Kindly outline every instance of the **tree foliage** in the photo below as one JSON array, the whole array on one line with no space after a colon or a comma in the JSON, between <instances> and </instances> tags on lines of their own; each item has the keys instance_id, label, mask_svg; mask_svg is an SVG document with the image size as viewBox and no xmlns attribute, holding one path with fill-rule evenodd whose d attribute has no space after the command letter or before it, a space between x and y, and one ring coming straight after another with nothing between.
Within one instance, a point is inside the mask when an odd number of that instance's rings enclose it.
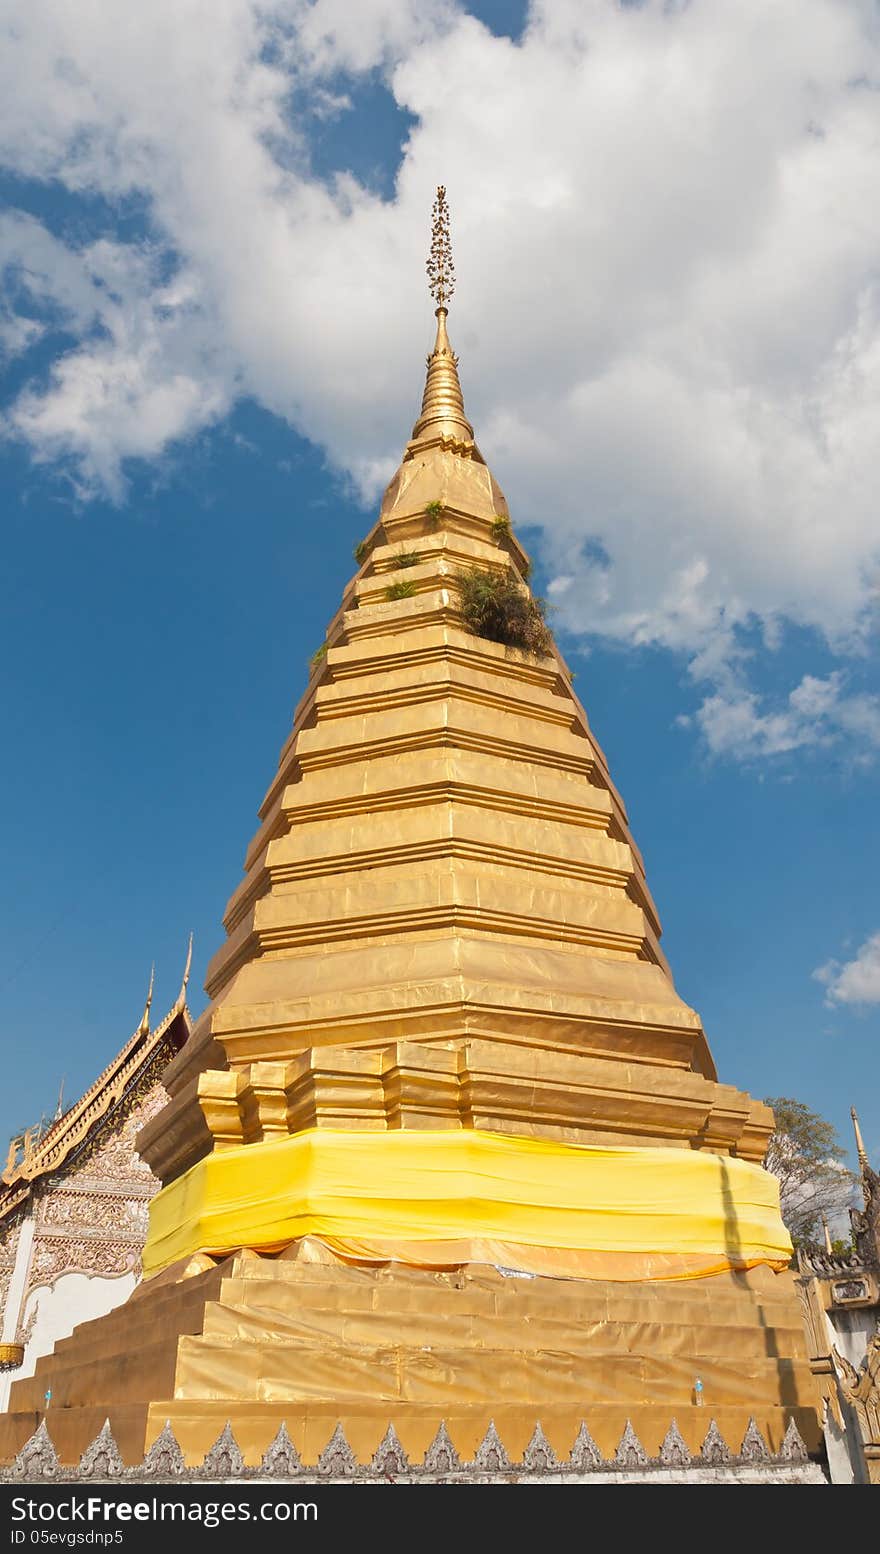
<instances>
[{"instance_id":1,"label":"tree foliage","mask_svg":"<svg viewBox=\"0 0 880 1554\"><path fill-rule=\"evenodd\" d=\"M822 1238L822 1217L837 1218L852 1204L857 1177L843 1165L845 1153L834 1126L801 1102L789 1097L765 1098L775 1115L775 1129L769 1142L764 1165L779 1180L782 1217L796 1246L820 1242Z\"/></svg>"}]
</instances>

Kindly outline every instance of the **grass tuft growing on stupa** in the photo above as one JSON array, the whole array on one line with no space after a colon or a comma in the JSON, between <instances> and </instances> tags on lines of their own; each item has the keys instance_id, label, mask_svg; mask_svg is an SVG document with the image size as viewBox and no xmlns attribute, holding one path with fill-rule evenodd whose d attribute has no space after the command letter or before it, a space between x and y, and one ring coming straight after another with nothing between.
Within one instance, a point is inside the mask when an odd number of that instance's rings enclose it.
<instances>
[{"instance_id":1,"label":"grass tuft growing on stupa","mask_svg":"<svg viewBox=\"0 0 880 1554\"><path fill-rule=\"evenodd\" d=\"M415 581L411 579L401 579L388 586L385 592L386 599L390 601L412 597L416 594L417 590Z\"/></svg>"},{"instance_id":2,"label":"grass tuft growing on stupa","mask_svg":"<svg viewBox=\"0 0 880 1554\"><path fill-rule=\"evenodd\" d=\"M460 593L462 615L467 629L475 635L494 641L536 657L546 656L552 652L554 643L553 634L546 620L547 602L526 592L510 572L502 575L475 567L457 572L455 581Z\"/></svg>"}]
</instances>

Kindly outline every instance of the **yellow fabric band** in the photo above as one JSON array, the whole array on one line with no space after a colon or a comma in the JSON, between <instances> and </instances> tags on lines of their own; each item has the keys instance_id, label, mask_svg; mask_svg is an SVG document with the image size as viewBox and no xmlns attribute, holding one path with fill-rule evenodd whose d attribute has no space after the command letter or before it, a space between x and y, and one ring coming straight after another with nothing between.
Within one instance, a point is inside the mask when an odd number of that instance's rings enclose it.
<instances>
[{"instance_id":1,"label":"yellow fabric band","mask_svg":"<svg viewBox=\"0 0 880 1554\"><path fill-rule=\"evenodd\" d=\"M495 1261L530 1272L613 1278L689 1278L764 1263L780 1269L790 1261L791 1242L779 1214L778 1182L757 1165L709 1153L670 1149L582 1146L468 1130L369 1132L314 1129L281 1139L215 1152L160 1191L152 1201L143 1268L148 1276L197 1251L224 1253L241 1247L275 1251L306 1235L317 1236L345 1257L369 1261L390 1258L419 1265L441 1266L467 1261Z\"/></svg>"}]
</instances>

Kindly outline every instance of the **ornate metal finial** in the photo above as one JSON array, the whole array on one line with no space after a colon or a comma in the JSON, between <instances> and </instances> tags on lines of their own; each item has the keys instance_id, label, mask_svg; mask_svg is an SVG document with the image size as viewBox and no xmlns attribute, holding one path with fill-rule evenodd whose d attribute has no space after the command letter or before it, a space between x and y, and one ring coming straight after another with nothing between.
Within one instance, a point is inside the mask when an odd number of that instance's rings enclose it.
<instances>
[{"instance_id":1,"label":"ornate metal finial","mask_svg":"<svg viewBox=\"0 0 880 1554\"><path fill-rule=\"evenodd\" d=\"M868 1158L861 1132L858 1115L855 1107L851 1107L851 1116L854 1129L857 1153L860 1170L864 1171L869 1164Z\"/></svg>"},{"instance_id":2,"label":"ornate metal finial","mask_svg":"<svg viewBox=\"0 0 880 1554\"><path fill-rule=\"evenodd\" d=\"M152 963L149 986L143 1014L139 1029L139 1035L146 1036L149 1032L150 1026L149 1022L150 1012L152 1002L154 986L155 963Z\"/></svg>"},{"instance_id":3,"label":"ornate metal finial","mask_svg":"<svg viewBox=\"0 0 880 1554\"><path fill-rule=\"evenodd\" d=\"M438 186L432 212L432 235L431 246L426 266L430 291L439 308L446 308L455 290L455 275L450 234L449 215L445 186Z\"/></svg>"},{"instance_id":4,"label":"ornate metal finial","mask_svg":"<svg viewBox=\"0 0 880 1554\"><path fill-rule=\"evenodd\" d=\"M182 1008L186 999L186 992L190 974L192 958L193 940L193 933L191 932L189 938L186 961L180 990L177 1002Z\"/></svg>"}]
</instances>

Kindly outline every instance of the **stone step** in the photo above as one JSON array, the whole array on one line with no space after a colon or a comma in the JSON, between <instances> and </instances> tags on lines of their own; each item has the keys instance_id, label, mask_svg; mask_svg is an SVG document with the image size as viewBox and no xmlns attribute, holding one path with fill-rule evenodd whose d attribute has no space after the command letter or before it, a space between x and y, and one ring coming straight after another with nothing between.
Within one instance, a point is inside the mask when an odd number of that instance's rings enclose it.
<instances>
[{"instance_id":1,"label":"stone step","mask_svg":"<svg viewBox=\"0 0 880 1554\"><path fill-rule=\"evenodd\" d=\"M765 1324L800 1327L790 1300L753 1302L747 1293L691 1298L682 1293L681 1280L668 1283L660 1300L645 1284L595 1285L591 1282L510 1279L484 1283L470 1278L460 1284L430 1285L431 1308L452 1311L468 1310L488 1316L503 1311L520 1317L558 1315L572 1322L605 1318L612 1320L648 1320L662 1312L662 1320L740 1325L754 1320L756 1311ZM295 1303L312 1308L344 1306L347 1310L422 1311L425 1305L425 1287L399 1280L303 1280L287 1278L280 1265L262 1272L249 1269L224 1278L221 1298L262 1300L288 1309Z\"/></svg>"},{"instance_id":2,"label":"stone step","mask_svg":"<svg viewBox=\"0 0 880 1554\"><path fill-rule=\"evenodd\" d=\"M37 1362L36 1377L40 1379L96 1339L103 1354L128 1351L134 1323L145 1343L166 1336L200 1331L205 1299L222 1291L221 1303L239 1306L253 1303L263 1310L287 1314L302 1311L306 1320L373 1313L383 1318L423 1313L428 1279L432 1311L458 1318L465 1314L526 1324L533 1318L578 1328L597 1322L713 1326L724 1330L722 1353L729 1342L728 1328L743 1328L752 1344L757 1333L770 1352L775 1344L790 1353L802 1354L802 1335L789 1298L767 1300L762 1292L747 1289L717 1290L718 1280L657 1286L542 1279L504 1278L494 1273L465 1280L458 1273L432 1274L395 1265L386 1271L284 1261L246 1253L228 1258L220 1267L177 1284L144 1289L135 1301L76 1329ZM756 1303L759 1324L752 1325Z\"/></svg>"},{"instance_id":3,"label":"stone step","mask_svg":"<svg viewBox=\"0 0 880 1554\"><path fill-rule=\"evenodd\" d=\"M43 1410L47 1375L52 1389L52 1410L72 1404L80 1404L98 1396L109 1404L146 1401L158 1393L172 1395L174 1388L179 1338L170 1332L161 1341L141 1345L137 1334L127 1347L117 1350L93 1349L85 1345L62 1356L45 1358L52 1360L51 1368L41 1371L39 1365L33 1377L22 1379L17 1383L10 1401L12 1411Z\"/></svg>"},{"instance_id":4,"label":"stone step","mask_svg":"<svg viewBox=\"0 0 880 1554\"><path fill-rule=\"evenodd\" d=\"M517 1348L532 1353L554 1348L588 1360L597 1346L606 1351L640 1353L659 1351L665 1354L736 1354L744 1358L761 1358L783 1354L803 1359L806 1353L802 1331L794 1326L753 1326L650 1320L623 1321L616 1317L583 1317L576 1323L564 1318L541 1315L540 1322L508 1312L489 1317L462 1301L462 1309L428 1310L414 1305L403 1310L395 1301L375 1302L371 1309L350 1311L345 1303L293 1306L278 1299L278 1290L253 1284L254 1295L245 1287L225 1280L220 1301L207 1305L202 1332L212 1338L278 1341L300 1337L305 1341L320 1341L322 1335L355 1346L374 1342L378 1331L391 1331L402 1339L409 1326L412 1342L419 1346L434 1342L472 1347L492 1342L493 1332L506 1331Z\"/></svg>"},{"instance_id":5,"label":"stone step","mask_svg":"<svg viewBox=\"0 0 880 1554\"><path fill-rule=\"evenodd\" d=\"M38 1358L37 1369L47 1369L56 1359L78 1350L98 1338L102 1352L115 1351L119 1340L124 1350L131 1346L133 1330L139 1335L152 1326L167 1334L199 1331L206 1300L205 1289L190 1289L188 1282L156 1293L161 1298L142 1304L120 1306L104 1316L80 1324L67 1336L56 1341L53 1353ZM211 1284L221 1284L219 1278Z\"/></svg>"},{"instance_id":6,"label":"stone step","mask_svg":"<svg viewBox=\"0 0 880 1554\"><path fill-rule=\"evenodd\" d=\"M695 1373L709 1378L707 1406L711 1407L712 1382L726 1399L771 1405L782 1397L806 1404L812 1396L812 1378L806 1361L692 1355L685 1358L660 1355L632 1355L598 1348L581 1364L567 1352L552 1351L530 1354L487 1345L470 1350L433 1346L422 1349L390 1345L352 1349L292 1340L239 1343L201 1337L180 1339L175 1394L181 1401L215 1397L219 1376L234 1398L253 1401L288 1396L294 1404L310 1399L337 1400L340 1407L353 1398L372 1399L378 1409L399 1399L442 1407L460 1397L477 1396L484 1391L486 1374L494 1376L497 1402L534 1406L534 1398L552 1397L556 1403L586 1408L593 1402L614 1400L631 1405L653 1403L673 1408L691 1405Z\"/></svg>"},{"instance_id":7,"label":"stone step","mask_svg":"<svg viewBox=\"0 0 880 1554\"><path fill-rule=\"evenodd\" d=\"M571 1310L574 1316L585 1310L624 1311L635 1302L641 1311L650 1306L662 1309L664 1316L672 1305L707 1320L745 1313L766 1313L771 1321L773 1311L791 1314L793 1294L789 1277L768 1275L773 1283L748 1282L754 1275L731 1275L699 1280L647 1281L606 1281L508 1275L468 1265L466 1272L437 1273L396 1263L381 1269L270 1259L253 1254L232 1267L224 1264L224 1277L257 1280L324 1288L354 1290L413 1289L413 1299L422 1306L427 1288L432 1302L468 1292L517 1302L519 1310Z\"/></svg>"},{"instance_id":8,"label":"stone step","mask_svg":"<svg viewBox=\"0 0 880 1554\"><path fill-rule=\"evenodd\" d=\"M740 1354L746 1357L784 1354L801 1358L805 1352L801 1327L789 1324L746 1325L741 1321L727 1324L667 1308L661 1324L650 1308L625 1321L618 1312L609 1316L601 1302L594 1311L580 1310L576 1318L496 1304L494 1293L485 1291L450 1291L450 1300L433 1304L429 1314L412 1289L391 1286L347 1291L344 1298L333 1287L303 1285L293 1296L289 1284L271 1280L224 1279L218 1300L206 1302L198 1293L183 1295L176 1305L157 1309L144 1305L137 1328L139 1347L162 1345L183 1334L247 1340L320 1342L322 1337L353 1345L375 1343L376 1337L415 1324L414 1341L421 1345L432 1340L474 1348L504 1329L515 1337L515 1347L532 1353L551 1348L589 1359L598 1344L604 1351L639 1353L658 1349L667 1354ZM49 1370L56 1375L80 1364L94 1324L84 1324L39 1361L34 1379L43 1383ZM100 1352L103 1358L130 1352L132 1337L131 1320L101 1323Z\"/></svg>"}]
</instances>

